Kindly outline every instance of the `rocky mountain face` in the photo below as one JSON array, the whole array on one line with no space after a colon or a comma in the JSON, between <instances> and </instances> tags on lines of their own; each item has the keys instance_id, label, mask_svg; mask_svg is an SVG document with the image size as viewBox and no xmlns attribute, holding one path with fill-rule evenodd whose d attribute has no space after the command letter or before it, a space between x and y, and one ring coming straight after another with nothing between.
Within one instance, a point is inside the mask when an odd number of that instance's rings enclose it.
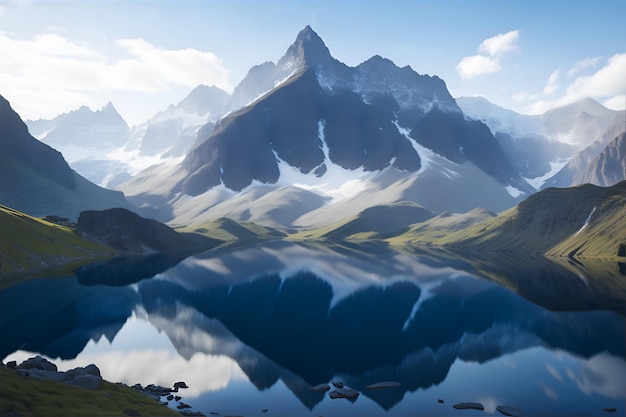
<instances>
[{"instance_id":1,"label":"rocky mountain face","mask_svg":"<svg viewBox=\"0 0 626 417\"><path fill-rule=\"evenodd\" d=\"M626 111L620 111L614 118L603 134L597 138L594 142L572 157L555 175L545 182L544 187L568 187L582 184L588 181L597 185L601 185L596 179L588 176L587 171L595 169L596 160L602 153L607 152L619 158L620 154L606 149L609 144L619 136L626 131ZM624 163L623 154L622 152L621 161L615 162L619 165ZM605 185L612 185L617 182L612 182ZM619 172L615 178L619 178Z\"/></svg>"},{"instance_id":2,"label":"rocky mountain face","mask_svg":"<svg viewBox=\"0 0 626 417\"><path fill-rule=\"evenodd\" d=\"M614 127L620 119L620 112L608 109L591 99L584 99L572 104L552 110L537 116L523 115L500 107L481 97L460 97L455 100L468 118L485 122L518 172L539 188L543 186L569 186L568 180L552 178L566 162L576 158L581 159L588 163L590 158L595 157L609 141L624 130L615 131ZM573 172L566 176L570 177L580 170L581 161L570 167ZM605 137L609 131L613 132L610 140ZM585 152L581 158L576 157L579 152ZM621 115L622 126L625 118Z\"/></svg>"},{"instance_id":3,"label":"rocky mountain face","mask_svg":"<svg viewBox=\"0 0 626 417\"><path fill-rule=\"evenodd\" d=\"M182 156L193 146L197 139L199 129L203 127L203 134L210 134L215 122L225 114L228 109L230 95L224 91L214 86L199 85L190 92L188 96L176 105L171 105L165 110L158 113L146 122L133 128L130 135L130 140L125 149L129 151L137 149L140 156L159 156L163 159Z\"/></svg>"},{"instance_id":4,"label":"rocky mountain face","mask_svg":"<svg viewBox=\"0 0 626 417\"><path fill-rule=\"evenodd\" d=\"M52 119L27 120L26 123L31 134L43 142L60 151L69 162L71 167L90 181L104 186L116 179L124 181L129 178L125 165L109 154L128 143L129 137L129 127L110 101L106 106L99 110L93 111L86 106L70 112L62 114Z\"/></svg>"},{"instance_id":5,"label":"rocky mountain face","mask_svg":"<svg viewBox=\"0 0 626 417\"><path fill-rule=\"evenodd\" d=\"M584 171L574 178L574 182L578 184L589 183L601 186L611 186L621 181L626 180L626 131L611 141L597 157L588 164Z\"/></svg>"},{"instance_id":6,"label":"rocky mountain face","mask_svg":"<svg viewBox=\"0 0 626 417\"><path fill-rule=\"evenodd\" d=\"M114 207L131 207L121 192L103 189L91 183L71 169L61 153L31 136L26 125L5 99L0 96L0 200L6 205L28 214L41 217L49 215L54 215L75 220L80 212L87 209L100 209Z\"/></svg>"},{"instance_id":7,"label":"rocky mountain face","mask_svg":"<svg viewBox=\"0 0 626 417\"><path fill-rule=\"evenodd\" d=\"M74 178L71 170L61 153L49 146L42 143L30 135L27 127L19 116L11 107L9 102L0 96L0 145L0 157L5 161L0 168L3 172L0 181L4 182L2 189L5 193L16 192L22 190L9 190L11 183L17 179L10 166L14 165L47 177L53 182L67 189L72 189L75 185Z\"/></svg>"},{"instance_id":8,"label":"rocky mountain face","mask_svg":"<svg viewBox=\"0 0 626 417\"><path fill-rule=\"evenodd\" d=\"M332 57L326 45L310 27L305 27L277 64L267 63L253 68L232 94L232 103L250 103L219 120L211 134L189 152L182 163L175 167L148 170L120 187L141 204L167 203L173 210L161 211L161 220L204 220L223 212L229 201L248 202L247 208L234 215L237 220L257 220L271 218L274 225L305 225L332 221L355 214L373 205L412 201L436 213L444 210L465 211L481 205L497 211L510 207L522 196L533 192L484 123L466 119L440 78L416 73L409 67L400 68L385 58L375 56L356 67L349 67ZM288 219L267 215L277 210L289 212ZM259 212L256 202L266 202L264 214Z\"/></svg>"},{"instance_id":9,"label":"rocky mountain face","mask_svg":"<svg viewBox=\"0 0 626 417\"><path fill-rule=\"evenodd\" d=\"M110 101L106 106L99 110L93 111L86 106L82 106L77 110L62 114L50 120L41 119L33 121L26 121L31 134L51 146L60 149L71 146L89 148L110 148L124 145L128 140L129 127Z\"/></svg>"},{"instance_id":10,"label":"rocky mountain face","mask_svg":"<svg viewBox=\"0 0 626 417\"><path fill-rule=\"evenodd\" d=\"M61 151L68 159L71 167L91 181L106 187L113 187L127 180L140 171L155 163L170 161L185 154L196 142L200 130L206 135L210 134L216 121L229 110L230 95L217 87L200 85L194 89L179 103L160 112L144 123L130 129L111 102L100 110L94 111L85 106L71 112L62 114L51 120L39 120L26 122L32 134L44 142Z\"/></svg>"}]
</instances>

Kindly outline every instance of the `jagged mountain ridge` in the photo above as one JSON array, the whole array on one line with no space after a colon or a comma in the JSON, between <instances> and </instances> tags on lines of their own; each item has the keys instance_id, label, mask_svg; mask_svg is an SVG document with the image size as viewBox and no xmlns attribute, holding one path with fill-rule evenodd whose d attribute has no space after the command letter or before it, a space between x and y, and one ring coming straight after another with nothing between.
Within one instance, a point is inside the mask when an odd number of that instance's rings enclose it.
<instances>
[{"instance_id":1,"label":"jagged mountain ridge","mask_svg":"<svg viewBox=\"0 0 626 417\"><path fill-rule=\"evenodd\" d=\"M71 169L61 153L31 136L26 125L5 99L0 95L0 200L4 204L27 214L40 217L54 215L68 218L75 221L81 211L89 209L102 209L116 207L132 208L121 192L104 189L90 182Z\"/></svg>"},{"instance_id":2,"label":"jagged mountain ridge","mask_svg":"<svg viewBox=\"0 0 626 417\"><path fill-rule=\"evenodd\" d=\"M168 162L185 154L196 142L200 129L205 134L210 134L215 122L229 110L230 94L214 86L199 85L177 104L159 112L146 122L130 128L110 102L100 110L93 111L86 106L48 120L43 119L26 121L30 131L37 138L61 151L68 160L71 167L91 181L104 187L113 187L127 180L140 171L158 162Z\"/></svg>"},{"instance_id":3,"label":"jagged mountain ridge","mask_svg":"<svg viewBox=\"0 0 626 417\"><path fill-rule=\"evenodd\" d=\"M614 118L604 133L591 144L581 151L568 161L566 165L545 183L544 187L567 187L580 185L588 180L595 185L613 185L618 181L602 184L593 180L594 178L585 178L587 170L593 170L594 161L605 151L610 142L626 131L626 111L620 111ZM623 156L621 162L617 161L617 164L624 163Z\"/></svg>"},{"instance_id":4,"label":"jagged mountain ridge","mask_svg":"<svg viewBox=\"0 0 626 417\"><path fill-rule=\"evenodd\" d=\"M623 132L608 144L604 149L585 169L580 175L574 178L574 183L580 184L589 183L605 187L614 185L621 181L626 180L626 132Z\"/></svg>"},{"instance_id":5,"label":"jagged mountain ridge","mask_svg":"<svg viewBox=\"0 0 626 417\"><path fill-rule=\"evenodd\" d=\"M241 209L238 214L221 211L229 199L239 198L263 184L263 191L254 193L257 199L287 189L319 196L320 200L307 207L299 207L288 221L279 219L270 225L303 225L324 221L329 223L356 213L374 204L385 204L410 200L432 211L466 211L481 205L497 212L514 205L522 195L534 191L518 174L484 123L466 120L441 78L416 73L409 67L400 68L388 60L376 55L353 69L333 58L324 43L310 27L306 27L276 65L269 62L253 68L233 93L233 102L237 97L250 104L223 117L216 125L212 134L191 150L179 166L150 169L120 187L139 205L151 205L161 212L160 220L184 223L231 215L237 220L256 221L266 216L251 217L250 210ZM291 204L276 199L269 211ZM361 187L361 194L348 189L348 183ZM351 198L359 200L345 203L341 209L336 203ZM159 209L155 204L172 206L172 210ZM252 85L263 85L253 92L247 87Z\"/></svg>"},{"instance_id":6,"label":"jagged mountain ridge","mask_svg":"<svg viewBox=\"0 0 626 417\"><path fill-rule=\"evenodd\" d=\"M43 142L56 148L72 145L82 147L106 148L124 145L128 140L129 127L122 117L110 101L106 106L99 110L93 111L86 106L82 106L78 109L58 116L50 120L42 119L31 121L25 121L31 134Z\"/></svg>"},{"instance_id":7,"label":"jagged mountain ridge","mask_svg":"<svg viewBox=\"0 0 626 417\"><path fill-rule=\"evenodd\" d=\"M124 146L128 143L130 130L127 124L110 101L106 106L93 112L88 106L82 106L76 110L61 114L52 119L27 120L28 131L36 138L60 151L73 169L90 181L102 186L106 186L110 183L121 182L130 177L125 164L108 155L115 149Z\"/></svg>"},{"instance_id":8,"label":"jagged mountain ridge","mask_svg":"<svg viewBox=\"0 0 626 417\"><path fill-rule=\"evenodd\" d=\"M158 113L146 122L132 128L130 135L130 140L126 147L126 151L138 150L140 155L149 156L159 156L163 159L182 156L196 143L199 129L203 128L205 134L209 134L215 122L225 114L229 107L230 95L226 92L214 86L198 85L187 96L176 105L171 105L166 109Z\"/></svg>"},{"instance_id":9,"label":"jagged mountain ridge","mask_svg":"<svg viewBox=\"0 0 626 417\"><path fill-rule=\"evenodd\" d=\"M623 131L625 118L619 112L608 109L591 99L586 99L533 116L520 114L498 106L481 97L460 97L455 100L467 117L485 122L517 170L538 187L579 185L571 182L573 176L595 157L610 140ZM569 159L569 166L563 173L557 173Z\"/></svg>"}]
</instances>

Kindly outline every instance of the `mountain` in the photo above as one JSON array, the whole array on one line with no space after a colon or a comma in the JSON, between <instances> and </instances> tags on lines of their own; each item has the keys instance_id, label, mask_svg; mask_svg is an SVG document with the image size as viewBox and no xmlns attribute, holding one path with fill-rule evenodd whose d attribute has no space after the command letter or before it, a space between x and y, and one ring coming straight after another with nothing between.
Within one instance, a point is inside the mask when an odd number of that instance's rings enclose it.
<instances>
[{"instance_id":1,"label":"mountain","mask_svg":"<svg viewBox=\"0 0 626 417\"><path fill-rule=\"evenodd\" d=\"M604 149L585 169L579 177L575 177L574 183L589 183L601 186L610 186L626 179L626 132L623 132L607 145Z\"/></svg>"},{"instance_id":2,"label":"mountain","mask_svg":"<svg viewBox=\"0 0 626 417\"><path fill-rule=\"evenodd\" d=\"M481 205L495 211L504 210L534 191L519 174L485 124L466 119L440 78L416 73L409 67L400 68L388 59L375 56L355 67L349 67L334 58L320 37L307 25L277 64L267 63L253 68L233 92L232 101L247 105L229 113L217 122L212 133L189 151L181 163L172 167L159 166L145 171L119 187L139 206L151 206L160 220L179 224L205 221L226 216L239 220L259 222L270 226L307 227L333 223L372 206L410 201L436 213L443 211L464 212ZM263 210L256 205L265 202Z\"/></svg>"},{"instance_id":3,"label":"mountain","mask_svg":"<svg viewBox=\"0 0 626 417\"><path fill-rule=\"evenodd\" d=\"M590 146L605 135L606 131L614 125L618 119L619 112L608 109L591 99L584 99L569 105L554 109L540 115L523 115L500 107L481 97L460 97L455 100L468 118L485 122L518 172L538 186L566 186L570 184L548 182L555 175L565 162Z\"/></svg>"},{"instance_id":4,"label":"mountain","mask_svg":"<svg viewBox=\"0 0 626 417\"><path fill-rule=\"evenodd\" d=\"M424 233L418 228L413 228L406 233L394 239L396 243L403 242L412 245L429 245L444 246L480 252L505 253L554 256L612 258L625 255L624 250L626 246L626 180L611 187L600 187L590 184L569 188L547 188L527 198L517 206L499 215L476 224L470 227L434 236Z\"/></svg>"},{"instance_id":5,"label":"mountain","mask_svg":"<svg viewBox=\"0 0 626 417\"><path fill-rule=\"evenodd\" d=\"M568 105L550 110L540 116L546 132L549 137L553 137L562 142L570 144L579 148L583 148L589 145L595 140L602 135L618 113L618 111L608 109L589 97ZM564 130L564 126L569 127Z\"/></svg>"},{"instance_id":6,"label":"mountain","mask_svg":"<svg viewBox=\"0 0 626 417\"><path fill-rule=\"evenodd\" d=\"M138 172L156 163L170 160L184 155L196 142L198 133L202 129L203 134L210 134L215 122L229 110L230 94L214 86L198 85L181 101L156 114L149 120L131 129L110 102L102 110L93 111L85 106L71 112L60 115L50 120L26 121L31 133L42 141L59 150L68 158L71 167L91 181L105 187L112 187L126 181Z\"/></svg>"},{"instance_id":7,"label":"mountain","mask_svg":"<svg viewBox=\"0 0 626 417\"><path fill-rule=\"evenodd\" d=\"M568 187L583 184L587 180L585 172L588 170L593 170L594 161L603 153L610 142L621 134L626 131L626 111L620 111L613 119L603 134L599 137L591 144L570 159L555 175L545 182L544 187ZM594 182L593 178L588 178L589 181L597 185L602 185L598 182ZM616 182L612 182L604 185L612 185Z\"/></svg>"},{"instance_id":8,"label":"mountain","mask_svg":"<svg viewBox=\"0 0 626 417\"><path fill-rule=\"evenodd\" d=\"M0 202L22 212L39 217L54 215L75 221L81 211L89 209L102 209L114 207L132 208L121 192L108 190L95 185L73 171L59 152L31 136L26 125L5 99L0 96Z\"/></svg>"},{"instance_id":9,"label":"mountain","mask_svg":"<svg viewBox=\"0 0 626 417\"><path fill-rule=\"evenodd\" d=\"M106 106L99 110L93 112L88 106L83 106L76 110L62 114L52 119L27 120L26 123L31 134L43 142L59 150L71 161L84 159L87 154L105 149L112 149L123 145L128 141L129 127L110 101Z\"/></svg>"},{"instance_id":10,"label":"mountain","mask_svg":"<svg viewBox=\"0 0 626 417\"><path fill-rule=\"evenodd\" d=\"M122 174L122 178L126 179L124 166L109 154L127 143L129 139L129 127L110 101L106 106L99 110L93 111L86 106L70 112L62 114L52 119L27 120L26 123L31 134L43 142L60 151L69 162L71 167L90 181L105 187L115 176Z\"/></svg>"},{"instance_id":11,"label":"mountain","mask_svg":"<svg viewBox=\"0 0 626 417\"><path fill-rule=\"evenodd\" d=\"M77 110L62 114L50 120L41 119L33 121L25 121L31 134L51 146L61 149L67 146L90 148L111 148L121 146L127 142L129 127L117 111L111 102L99 110L93 111L84 105Z\"/></svg>"},{"instance_id":12,"label":"mountain","mask_svg":"<svg viewBox=\"0 0 626 417\"><path fill-rule=\"evenodd\" d=\"M159 156L163 159L182 156L189 150L196 141L199 129L203 128L204 134L209 134L215 122L226 113L230 97L228 93L214 86L199 85L195 88L180 102L176 105L171 105L165 110L158 113L146 122L133 128L130 135L130 141L126 147L127 152L137 148L140 156Z\"/></svg>"}]
</instances>

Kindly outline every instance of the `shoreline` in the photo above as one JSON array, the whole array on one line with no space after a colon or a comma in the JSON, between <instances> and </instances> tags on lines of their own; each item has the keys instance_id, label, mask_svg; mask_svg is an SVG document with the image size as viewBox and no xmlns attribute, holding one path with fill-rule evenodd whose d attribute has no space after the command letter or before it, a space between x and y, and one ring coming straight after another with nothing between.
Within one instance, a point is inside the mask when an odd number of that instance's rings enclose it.
<instances>
[{"instance_id":1,"label":"shoreline","mask_svg":"<svg viewBox=\"0 0 626 417\"><path fill-rule=\"evenodd\" d=\"M144 387L140 384L130 386L120 382L111 382L103 379L97 366L93 364L64 371L57 371L57 365L38 355L17 364L15 360L0 364L0 392L8 395L0 397L0 415L13 417L28 416L75 416L88 415L119 416L207 416L203 413L193 410L192 406L182 401L183 396L178 394L179 390L189 388L184 381L177 381L172 388L150 384ZM170 405L171 401L177 401L176 410Z\"/></svg>"}]
</instances>

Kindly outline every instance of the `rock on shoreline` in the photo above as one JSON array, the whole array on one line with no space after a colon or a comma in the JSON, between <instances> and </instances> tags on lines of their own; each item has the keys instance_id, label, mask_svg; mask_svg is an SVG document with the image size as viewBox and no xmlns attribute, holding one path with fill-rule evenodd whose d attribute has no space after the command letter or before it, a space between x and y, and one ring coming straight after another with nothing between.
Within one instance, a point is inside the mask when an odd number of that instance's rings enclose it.
<instances>
[{"instance_id":1,"label":"rock on shoreline","mask_svg":"<svg viewBox=\"0 0 626 417\"><path fill-rule=\"evenodd\" d=\"M35 356L24 361L19 365L14 361L10 361L5 365L1 363L0 364L18 375L35 380L51 380L76 386L88 390L97 390L102 385L103 379L99 369L96 365L92 364L82 367L78 367L64 372L59 371L55 364L40 356ZM153 384L149 384L144 388L139 383L131 387L125 384L119 383L118 384L134 390L154 400L159 404L164 406L168 406L168 401L174 399L180 403L177 407L182 415L189 416L206 416L202 413L188 410L191 406L180 401L182 397L173 395L170 393L176 393L181 389L189 388L184 381L177 381L172 388L164 387ZM161 397L167 397L167 401L161 401Z\"/></svg>"},{"instance_id":2,"label":"rock on shoreline","mask_svg":"<svg viewBox=\"0 0 626 417\"><path fill-rule=\"evenodd\" d=\"M36 356L28 359L15 367L13 363L6 365L9 369L14 368L16 374L38 380L49 379L73 385L89 390L95 390L99 388L103 380L101 376L99 368L95 365L91 364L85 367L79 367L63 372L59 372L56 365L40 356Z\"/></svg>"}]
</instances>

